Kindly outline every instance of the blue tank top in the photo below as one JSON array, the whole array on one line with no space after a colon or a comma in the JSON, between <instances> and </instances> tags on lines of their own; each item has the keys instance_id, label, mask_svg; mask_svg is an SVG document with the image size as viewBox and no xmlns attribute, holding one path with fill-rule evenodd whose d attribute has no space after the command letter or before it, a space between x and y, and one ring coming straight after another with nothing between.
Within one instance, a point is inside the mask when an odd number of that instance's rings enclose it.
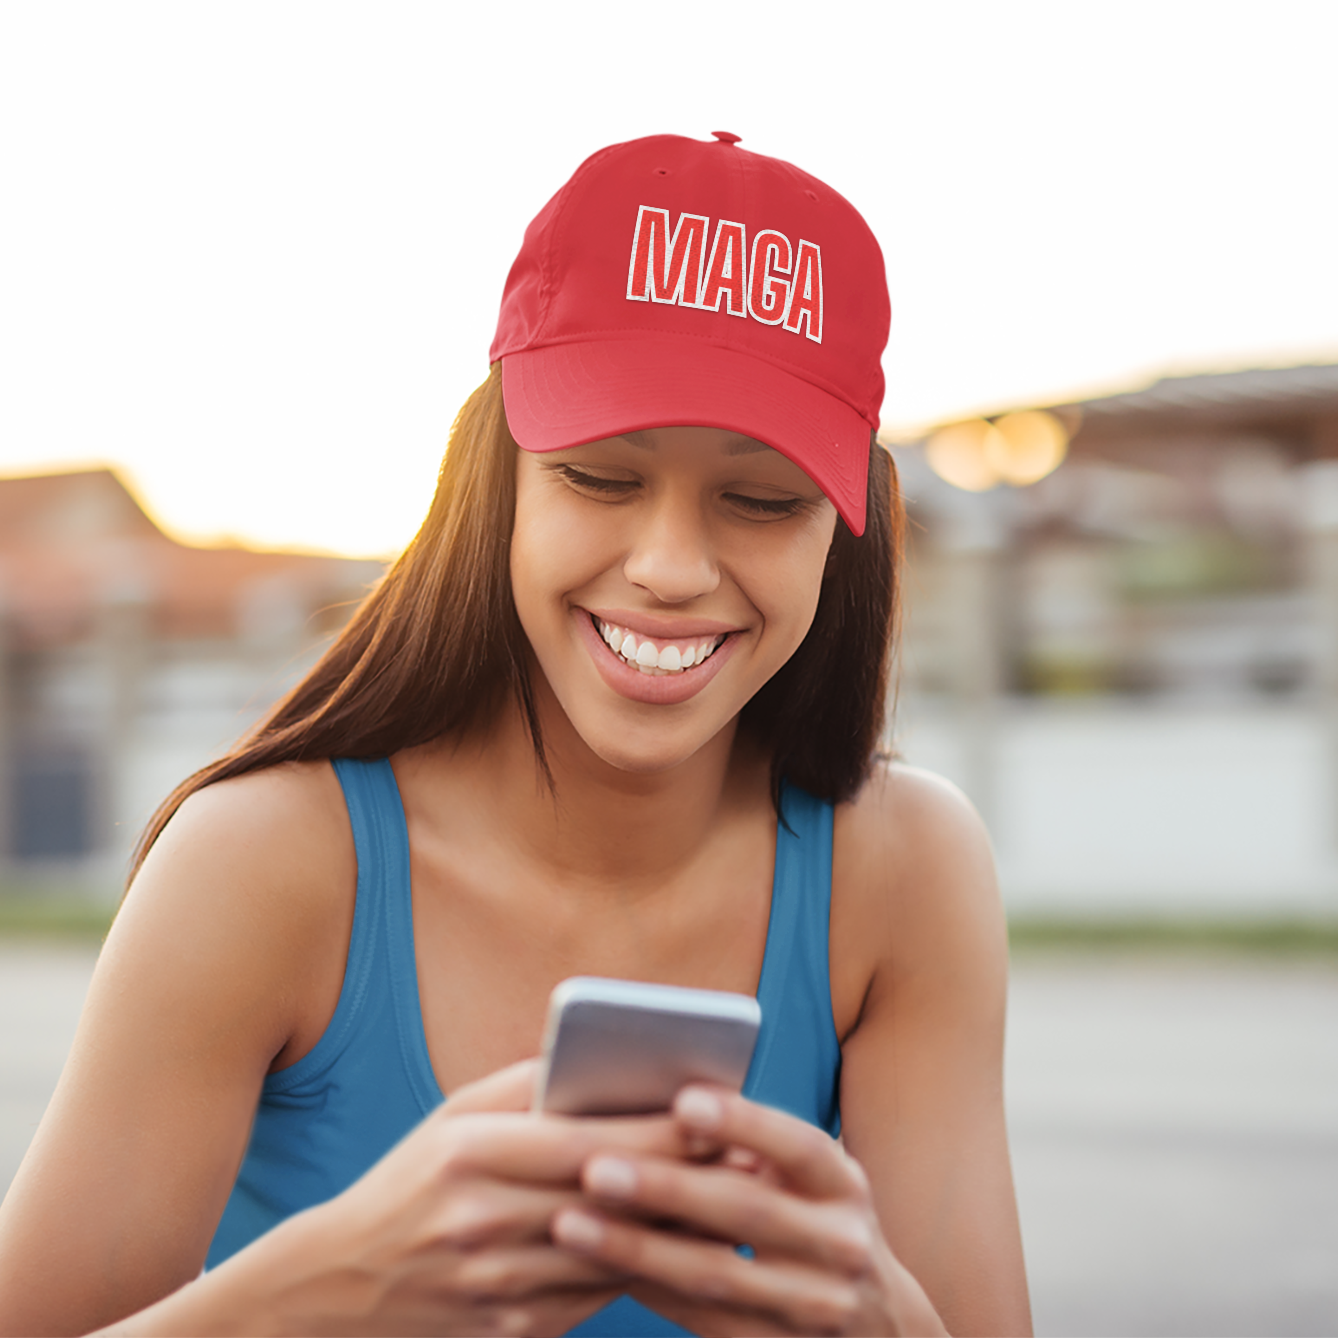
<instances>
[{"instance_id":1,"label":"blue tank top","mask_svg":"<svg viewBox=\"0 0 1338 1338\"><path fill-rule=\"evenodd\" d=\"M356 1180L444 1099L431 1067L420 1009L413 935L408 835L397 785L389 760L338 760L333 763L346 799L358 859L356 901L344 981L334 1015L320 1040L304 1058L265 1079L244 1161L208 1252L206 1267L213 1267L292 1214L330 1199ZM840 1051L831 1008L828 955L832 828L832 806L790 786L783 791L769 922L758 992L763 1017L759 1038L743 1091L753 1099L795 1114L835 1135L839 1128L838 1090ZM621 1297L571 1331L575 1335L679 1335L687 1332L628 1297Z\"/></svg>"}]
</instances>

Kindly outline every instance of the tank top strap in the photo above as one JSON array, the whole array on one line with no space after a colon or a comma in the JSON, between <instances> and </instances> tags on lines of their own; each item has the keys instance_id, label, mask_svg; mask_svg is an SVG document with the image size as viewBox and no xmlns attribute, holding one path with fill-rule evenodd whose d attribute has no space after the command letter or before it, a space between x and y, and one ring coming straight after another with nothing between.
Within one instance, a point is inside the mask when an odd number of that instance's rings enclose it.
<instances>
[{"instance_id":1,"label":"tank top strap","mask_svg":"<svg viewBox=\"0 0 1338 1338\"><path fill-rule=\"evenodd\" d=\"M431 1068L419 1007L413 927L408 834L401 800L390 761L386 759L334 759L332 764L343 791L354 840L357 866L356 902L343 987L329 1026L314 1048L296 1064L267 1078L266 1089L276 1091L303 1087L330 1068L350 1048L385 1043L362 1023L387 1011L393 1014L404 1076L422 1115L434 1109L444 1099Z\"/></svg>"},{"instance_id":2,"label":"tank top strap","mask_svg":"<svg viewBox=\"0 0 1338 1338\"><path fill-rule=\"evenodd\" d=\"M423 1113L429 1112L442 1102L443 1096L432 1070L421 1016L413 925L409 840L401 796L389 758L363 760L341 759L333 763L345 794L357 852L359 907L366 895L384 932L384 972L379 986L391 993L404 1075Z\"/></svg>"},{"instance_id":3,"label":"tank top strap","mask_svg":"<svg viewBox=\"0 0 1338 1338\"><path fill-rule=\"evenodd\" d=\"M841 1052L832 1011L829 960L833 806L789 784L783 787L777 834L771 911L758 994L764 1020L744 1090L744 1094L818 1123L834 1134L839 1126L838 1085Z\"/></svg>"}]
</instances>

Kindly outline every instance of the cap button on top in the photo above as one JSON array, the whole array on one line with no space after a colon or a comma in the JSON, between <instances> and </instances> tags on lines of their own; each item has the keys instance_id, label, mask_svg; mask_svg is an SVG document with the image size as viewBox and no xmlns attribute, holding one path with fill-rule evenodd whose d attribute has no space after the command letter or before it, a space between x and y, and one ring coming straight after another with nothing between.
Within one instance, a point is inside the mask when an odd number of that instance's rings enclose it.
<instances>
[{"instance_id":1,"label":"cap button on top","mask_svg":"<svg viewBox=\"0 0 1338 1338\"><path fill-rule=\"evenodd\" d=\"M720 142L728 144L736 144L741 141L741 136L727 131L718 130L710 132Z\"/></svg>"}]
</instances>

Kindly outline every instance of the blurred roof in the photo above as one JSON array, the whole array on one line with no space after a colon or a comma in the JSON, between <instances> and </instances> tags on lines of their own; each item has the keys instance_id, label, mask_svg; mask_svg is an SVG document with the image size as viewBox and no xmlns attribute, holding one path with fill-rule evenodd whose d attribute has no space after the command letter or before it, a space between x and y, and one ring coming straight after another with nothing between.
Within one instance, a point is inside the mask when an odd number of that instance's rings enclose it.
<instances>
[{"instance_id":1,"label":"blurred roof","mask_svg":"<svg viewBox=\"0 0 1338 1338\"><path fill-rule=\"evenodd\" d=\"M78 641L92 634L107 609L139 608L155 634L170 638L231 638L264 621L265 611L280 604L299 609L303 618L316 607L358 598L381 571L380 564L343 558L251 550L238 546L196 547L176 542L158 528L112 469L93 470L0 480L0 608L17 640L27 644Z\"/></svg>"},{"instance_id":2,"label":"blurred roof","mask_svg":"<svg viewBox=\"0 0 1338 1338\"><path fill-rule=\"evenodd\" d=\"M1147 415L1225 419L1282 409L1289 415L1338 409L1338 365L1331 364L1245 370L1162 378L1143 389L1059 406L1080 409L1085 418L1109 418Z\"/></svg>"}]
</instances>

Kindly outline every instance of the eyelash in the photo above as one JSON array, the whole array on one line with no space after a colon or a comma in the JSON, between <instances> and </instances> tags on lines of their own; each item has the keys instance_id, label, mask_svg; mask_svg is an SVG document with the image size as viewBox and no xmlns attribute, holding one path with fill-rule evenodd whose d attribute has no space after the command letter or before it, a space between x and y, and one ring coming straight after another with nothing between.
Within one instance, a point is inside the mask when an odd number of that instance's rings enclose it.
<instances>
[{"instance_id":1,"label":"eyelash","mask_svg":"<svg viewBox=\"0 0 1338 1338\"><path fill-rule=\"evenodd\" d=\"M589 473L571 465L559 464L553 466L568 482L586 490L608 496L625 496L638 486L633 480L612 479ZM762 498L744 494L726 493L725 499L741 509L755 514L775 517L793 515L808 504L805 498Z\"/></svg>"},{"instance_id":2,"label":"eyelash","mask_svg":"<svg viewBox=\"0 0 1338 1338\"><path fill-rule=\"evenodd\" d=\"M632 480L614 479L588 473L570 465L560 464L553 467L569 482L595 492L610 494L625 494L637 486Z\"/></svg>"},{"instance_id":3,"label":"eyelash","mask_svg":"<svg viewBox=\"0 0 1338 1338\"><path fill-rule=\"evenodd\" d=\"M804 498L762 498L739 494L725 494L726 498L733 504L747 510L773 516L785 516L795 514L807 504Z\"/></svg>"}]
</instances>

